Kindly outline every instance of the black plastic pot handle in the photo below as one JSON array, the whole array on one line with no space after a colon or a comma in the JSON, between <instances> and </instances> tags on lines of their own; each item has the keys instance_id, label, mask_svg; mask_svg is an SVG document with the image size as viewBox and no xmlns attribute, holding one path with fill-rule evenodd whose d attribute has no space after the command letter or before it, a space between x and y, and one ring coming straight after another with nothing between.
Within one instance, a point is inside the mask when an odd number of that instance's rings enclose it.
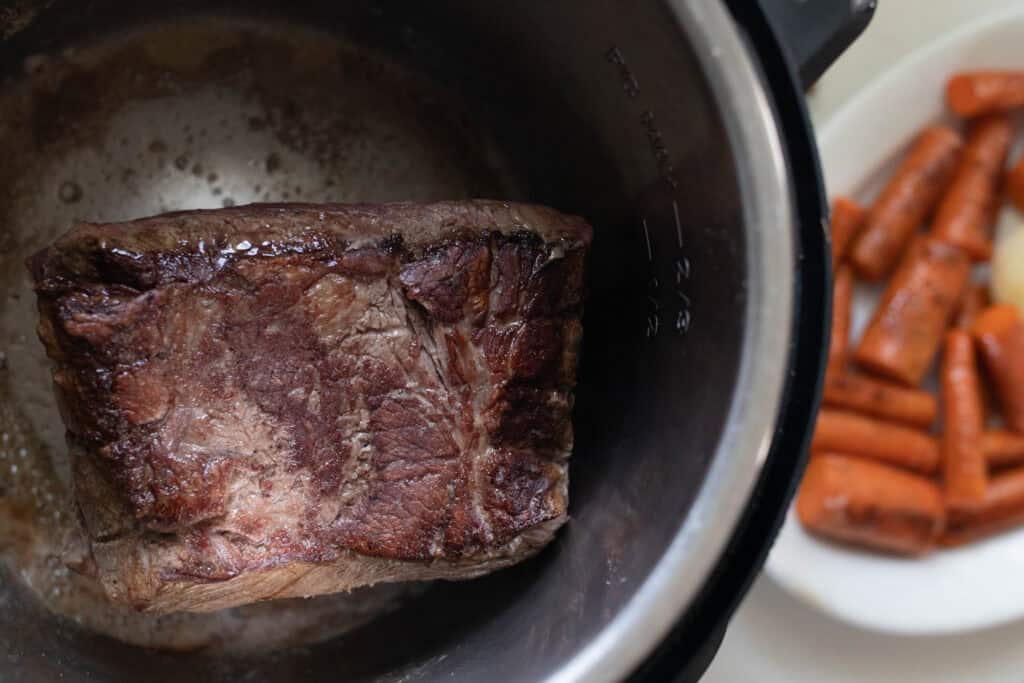
<instances>
[{"instance_id":1,"label":"black plastic pot handle","mask_svg":"<svg viewBox=\"0 0 1024 683\"><path fill-rule=\"evenodd\" d=\"M809 88L867 26L876 8L877 0L757 0L772 27L791 63L798 72L804 88Z\"/></svg>"}]
</instances>

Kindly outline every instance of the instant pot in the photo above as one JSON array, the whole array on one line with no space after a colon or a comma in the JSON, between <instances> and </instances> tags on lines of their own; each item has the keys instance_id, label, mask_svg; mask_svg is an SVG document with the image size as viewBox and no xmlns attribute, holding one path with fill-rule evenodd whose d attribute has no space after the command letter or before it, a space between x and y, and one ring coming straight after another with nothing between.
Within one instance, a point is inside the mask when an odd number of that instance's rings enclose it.
<instances>
[{"instance_id":1,"label":"instant pot","mask_svg":"<svg viewBox=\"0 0 1024 683\"><path fill-rule=\"evenodd\" d=\"M570 521L540 557L476 581L433 584L392 611L343 636L310 646L243 657L140 649L97 634L47 612L12 568L0 577L0 679L7 681L515 681L694 680L703 672L733 611L763 562L803 467L828 337L830 274L824 190L802 92L864 27L874 9L872 0L555 0L546 2L240 1L16 0L0 3L0 140L6 157L0 168L0 312L9 319L33 298L21 259L65 230L72 219L118 220L170 210L269 201L382 201L489 197L533 201L583 216L595 227L571 466ZM11 397L47 382L24 369L43 355L30 329L6 336L7 366L0 374ZM60 453L60 424L37 418L38 438Z\"/></svg>"}]
</instances>

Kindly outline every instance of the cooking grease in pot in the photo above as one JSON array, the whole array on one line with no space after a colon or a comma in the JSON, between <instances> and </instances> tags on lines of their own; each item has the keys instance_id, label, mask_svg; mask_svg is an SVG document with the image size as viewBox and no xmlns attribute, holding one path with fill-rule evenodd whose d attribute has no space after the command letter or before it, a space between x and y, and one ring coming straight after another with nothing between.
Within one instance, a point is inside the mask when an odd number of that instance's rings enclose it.
<instances>
[{"instance_id":1,"label":"cooking grease in pot","mask_svg":"<svg viewBox=\"0 0 1024 683\"><path fill-rule=\"evenodd\" d=\"M48 362L34 332L37 316L23 259L66 230L73 220L113 221L178 209L217 207L259 201L381 201L522 195L486 132L478 128L455 94L395 63L312 30L274 25L273 30L232 20L208 19L152 26L25 62L23 73L0 93L0 142L7 158L0 170L0 345L5 361L0 370L0 542L8 565L50 609L114 638L149 647L244 652L318 641L338 634L396 606L409 588L386 586L312 600L258 604L212 614L147 615L109 605L96 584L75 568L87 561L77 535L62 423L52 396Z\"/></svg>"}]
</instances>

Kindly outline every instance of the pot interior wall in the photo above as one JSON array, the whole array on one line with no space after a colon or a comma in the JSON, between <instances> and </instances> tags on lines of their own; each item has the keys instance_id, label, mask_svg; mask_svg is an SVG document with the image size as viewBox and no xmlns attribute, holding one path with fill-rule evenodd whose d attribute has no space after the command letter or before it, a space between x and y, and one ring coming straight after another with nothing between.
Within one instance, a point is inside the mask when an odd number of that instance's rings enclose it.
<instances>
[{"instance_id":1,"label":"pot interior wall","mask_svg":"<svg viewBox=\"0 0 1024 683\"><path fill-rule=\"evenodd\" d=\"M163 3L159 15L142 13L147 3L55 1L3 28L4 105L17 91L19 108L0 125L0 142L9 159L0 170L0 298L7 368L0 371L0 399L35 411L24 422L33 439L57 453L63 445L32 320L32 296L20 260L78 219L111 220L176 209L261 201L373 201L484 196L535 201L585 216L596 228L575 421L577 441L571 469L571 522L537 559L471 583L436 584L395 611L331 642L257 658L155 653L90 634L70 621L49 616L11 570L1 577L0 678L7 680L247 680L421 680L462 676L467 680L535 680L553 672L593 640L639 589L685 520L720 438L730 406L742 347L746 260L740 197L727 140L698 63L665 8L610 0L549 3L430 3L430 12L410 10L407 3L242 3L211 9L211 3Z\"/></svg>"}]
</instances>

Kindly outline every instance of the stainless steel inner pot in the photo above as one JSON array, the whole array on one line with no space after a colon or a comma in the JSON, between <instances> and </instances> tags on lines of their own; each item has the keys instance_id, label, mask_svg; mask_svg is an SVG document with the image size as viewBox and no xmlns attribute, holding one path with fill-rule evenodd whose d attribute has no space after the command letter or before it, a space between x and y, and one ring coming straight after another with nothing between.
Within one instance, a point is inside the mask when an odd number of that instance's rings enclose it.
<instances>
[{"instance_id":1,"label":"stainless steel inner pot","mask_svg":"<svg viewBox=\"0 0 1024 683\"><path fill-rule=\"evenodd\" d=\"M202 645L176 653L135 648L48 613L20 576L16 557L0 577L0 679L14 681L357 680L615 681L643 666L656 673L665 645L687 654L721 625L764 554L801 464L804 430L813 414L825 315L826 263L819 178L801 103L768 27L745 23L754 11L707 0L509 2L199 2L132 3L113 0L25 0L0 6L0 143L6 156L0 170L0 426L52 464L56 500L67 506L62 426L53 406L45 360L34 336L33 299L22 259L66 229L73 219L116 220L171 210L266 201L374 201L485 197L531 200L584 216L596 227L575 418L577 441L571 467L571 520L549 549L521 566L472 582L435 584L361 627L319 644L241 655ZM27 480L8 470L6 431L0 449L0 510L43 511L22 502ZM21 548L17 525L0 522L0 543Z\"/></svg>"}]
</instances>

